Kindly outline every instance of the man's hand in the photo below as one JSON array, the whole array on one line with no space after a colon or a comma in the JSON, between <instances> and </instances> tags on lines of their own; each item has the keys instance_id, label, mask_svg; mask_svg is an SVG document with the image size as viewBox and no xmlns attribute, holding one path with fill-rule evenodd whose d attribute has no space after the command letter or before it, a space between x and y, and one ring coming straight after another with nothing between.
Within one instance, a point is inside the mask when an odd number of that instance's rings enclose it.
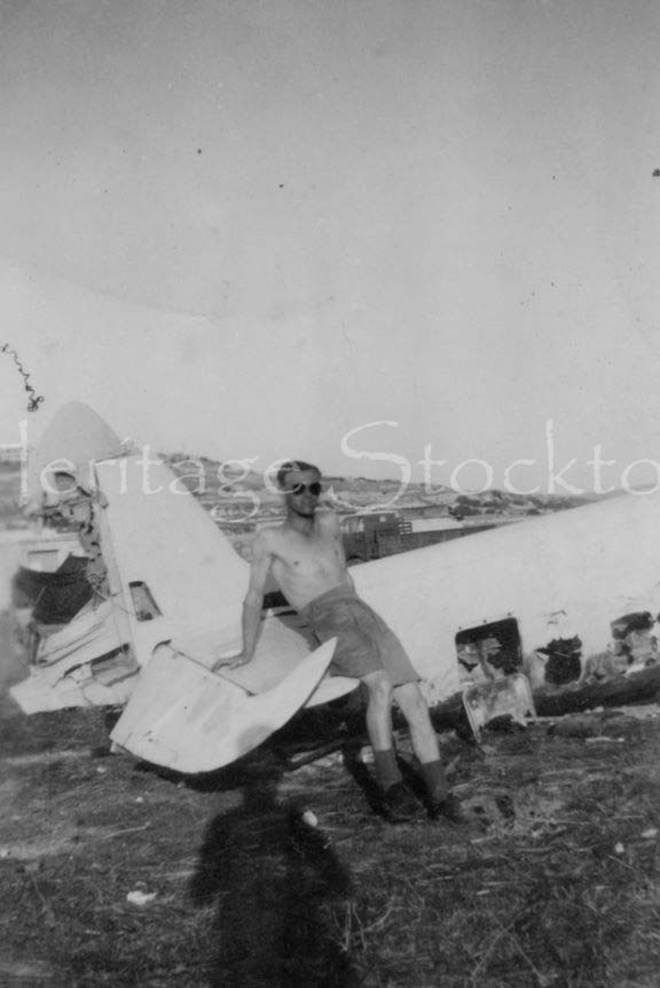
<instances>
[{"instance_id":1,"label":"man's hand","mask_svg":"<svg viewBox=\"0 0 660 988\"><path fill-rule=\"evenodd\" d=\"M231 669L237 668L248 663L251 659L251 657L246 656L244 652L240 652L239 654L231 657L222 657L215 661L211 667L212 671L217 671L223 668L223 667Z\"/></svg>"}]
</instances>

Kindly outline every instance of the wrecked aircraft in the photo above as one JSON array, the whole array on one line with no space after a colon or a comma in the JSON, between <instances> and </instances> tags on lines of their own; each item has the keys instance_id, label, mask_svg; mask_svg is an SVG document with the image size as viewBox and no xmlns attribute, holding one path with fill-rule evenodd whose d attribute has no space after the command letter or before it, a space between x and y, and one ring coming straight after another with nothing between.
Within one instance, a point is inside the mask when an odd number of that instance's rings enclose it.
<instances>
[{"instance_id":1,"label":"wrecked aircraft","mask_svg":"<svg viewBox=\"0 0 660 988\"><path fill-rule=\"evenodd\" d=\"M241 651L241 606L247 588L248 565L165 463L151 460L147 484L141 454L126 449L102 420L87 407L76 402L59 411L36 453L32 482L42 517L57 512L78 535L79 549L62 548L46 564L42 546L36 546L14 582L30 642L30 675L11 692L26 713L76 706L103 705L124 707L111 735L115 743L138 757L185 773L208 772L231 762L260 743L304 706L326 703L355 689L356 680L325 676L334 643L316 649L283 612L266 611L256 657L248 666L211 672L214 661ZM357 590L398 633L419 673L427 702L434 707L451 697L484 693L475 687L515 676L519 693L523 669L533 691L578 685L610 662L609 674L629 675L658 664L654 617L660 608L660 495L628 495L355 566L352 571Z\"/></svg>"},{"instance_id":2,"label":"wrecked aircraft","mask_svg":"<svg viewBox=\"0 0 660 988\"><path fill-rule=\"evenodd\" d=\"M323 678L334 649L332 642L313 651L305 640L275 618L266 618L258 651L249 667L215 673L209 669L218 658L240 652L242 601L248 586L248 568L210 518L164 463L151 462L147 485L140 455L122 449L119 440L90 408L77 404L60 410L37 450L34 473L40 477L38 509L43 516L56 515L77 532L80 544L77 555L49 543L50 565L41 542L32 547L14 581L15 602L23 614L31 661L29 677L12 688L12 695L26 713L80 706L125 706L111 738L136 756L187 773L210 771L240 757L287 721L303 705L325 703L355 688L353 679Z\"/></svg>"}]
</instances>

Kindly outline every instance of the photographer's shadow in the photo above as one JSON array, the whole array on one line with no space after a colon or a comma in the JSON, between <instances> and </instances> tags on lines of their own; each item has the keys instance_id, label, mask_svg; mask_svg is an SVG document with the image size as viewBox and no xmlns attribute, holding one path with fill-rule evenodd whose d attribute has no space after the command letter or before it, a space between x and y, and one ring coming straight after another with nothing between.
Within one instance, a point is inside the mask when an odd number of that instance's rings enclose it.
<instances>
[{"instance_id":1,"label":"photographer's shadow","mask_svg":"<svg viewBox=\"0 0 660 988\"><path fill-rule=\"evenodd\" d=\"M359 983L350 958L349 913L351 906L351 882L322 831L294 804L277 800L277 787L282 774L282 767L266 755L246 765L241 807L215 817L207 830L190 891L193 902L198 906L217 904L211 985L241 988L351 988Z\"/></svg>"}]
</instances>

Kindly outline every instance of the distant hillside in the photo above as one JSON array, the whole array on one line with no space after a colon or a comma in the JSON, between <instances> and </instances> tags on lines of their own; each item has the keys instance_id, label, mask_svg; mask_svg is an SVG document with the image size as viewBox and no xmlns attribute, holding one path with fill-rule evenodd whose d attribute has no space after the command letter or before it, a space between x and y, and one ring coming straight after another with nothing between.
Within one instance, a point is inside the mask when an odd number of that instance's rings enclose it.
<instances>
[{"instance_id":1,"label":"distant hillside","mask_svg":"<svg viewBox=\"0 0 660 988\"><path fill-rule=\"evenodd\" d=\"M370 510L394 510L410 517L447 517L461 521L466 525L497 524L574 507L599 499L595 496L569 497L545 495L515 495L496 489L477 494L461 494L449 488L441 488L429 493L423 484L409 484L402 492L396 480L372 480L361 477L327 476L324 480L326 488L333 496L341 514ZM283 502L272 477L266 484L263 474L244 471L207 457L194 458L176 453L160 455L171 467L179 479L211 514L218 525L230 533L250 532L258 524L277 520L283 514ZM0 460L0 528L23 527L26 523L20 511L20 464Z\"/></svg>"},{"instance_id":2,"label":"distant hillside","mask_svg":"<svg viewBox=\"0 0 660 988\"><path fill-rule=\"evenodd\" d=\"M324 480L325 488L333 495L340 513L370 510L394 510L410 516L451 517L468 525L510 521L575 507L597 500L596 496L577 497L544 495L518 495L495 489L476 494L461 494L449 488L441 488L430 493L422 483L411 483L401 490L399 482L392 480L373 480L361 477L326 476ZM221 527L250 529L260 522L280 517L283 509L282 497L274 488L274 477L267 484L261 473L225 469L222 463L206 457L192 459L181 454L161 454L170 464L181 480L212 514Z\"/></svg>"}]
</instances>

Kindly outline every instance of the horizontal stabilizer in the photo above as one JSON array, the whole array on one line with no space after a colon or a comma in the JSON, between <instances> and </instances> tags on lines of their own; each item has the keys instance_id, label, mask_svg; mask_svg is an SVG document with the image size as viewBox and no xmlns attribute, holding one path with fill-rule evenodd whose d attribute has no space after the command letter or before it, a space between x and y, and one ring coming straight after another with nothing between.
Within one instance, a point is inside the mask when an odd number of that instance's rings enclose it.
<instances>
[{"instance_id":1,"label":"horizontal stabilizer","mask_svg":"<svg viewBox=\"0 0 660 988\"><path fill-rule=\"evenodd\" d=\"M290 675L310 653L312 646L303 637L275 617L268 617L262 622L260 635L255 655L249 663L232 669L228 666L222 669L223 676L249 693L260 694L272 689L286 676ZM206 632L195 635L182 636L172 641L172 646L183 654L207 667L212 665L219 659L237 655L241 650L243 638L239 636L232 642L219 645L217 631ZM306 708L330 702L354 690L359 685L359 680L341 676L324 676L305 704Z\"/></svg>"},{"instance_id":2,"label":"horizontal stabilizer","mask_svg":"<svg viewBox=\"0 0 660 988\"><path fill-rule=\"evenodd\" d=\"M224 677L169 646L159 647L141 674L139 683L111 735L113 741L137 757L188 774L213 771L227 765L256 747L288 721L306 702L326 672L335 649L335 638L312 653L274 687L254 696Z\"/></svg>"}]
</instances>

